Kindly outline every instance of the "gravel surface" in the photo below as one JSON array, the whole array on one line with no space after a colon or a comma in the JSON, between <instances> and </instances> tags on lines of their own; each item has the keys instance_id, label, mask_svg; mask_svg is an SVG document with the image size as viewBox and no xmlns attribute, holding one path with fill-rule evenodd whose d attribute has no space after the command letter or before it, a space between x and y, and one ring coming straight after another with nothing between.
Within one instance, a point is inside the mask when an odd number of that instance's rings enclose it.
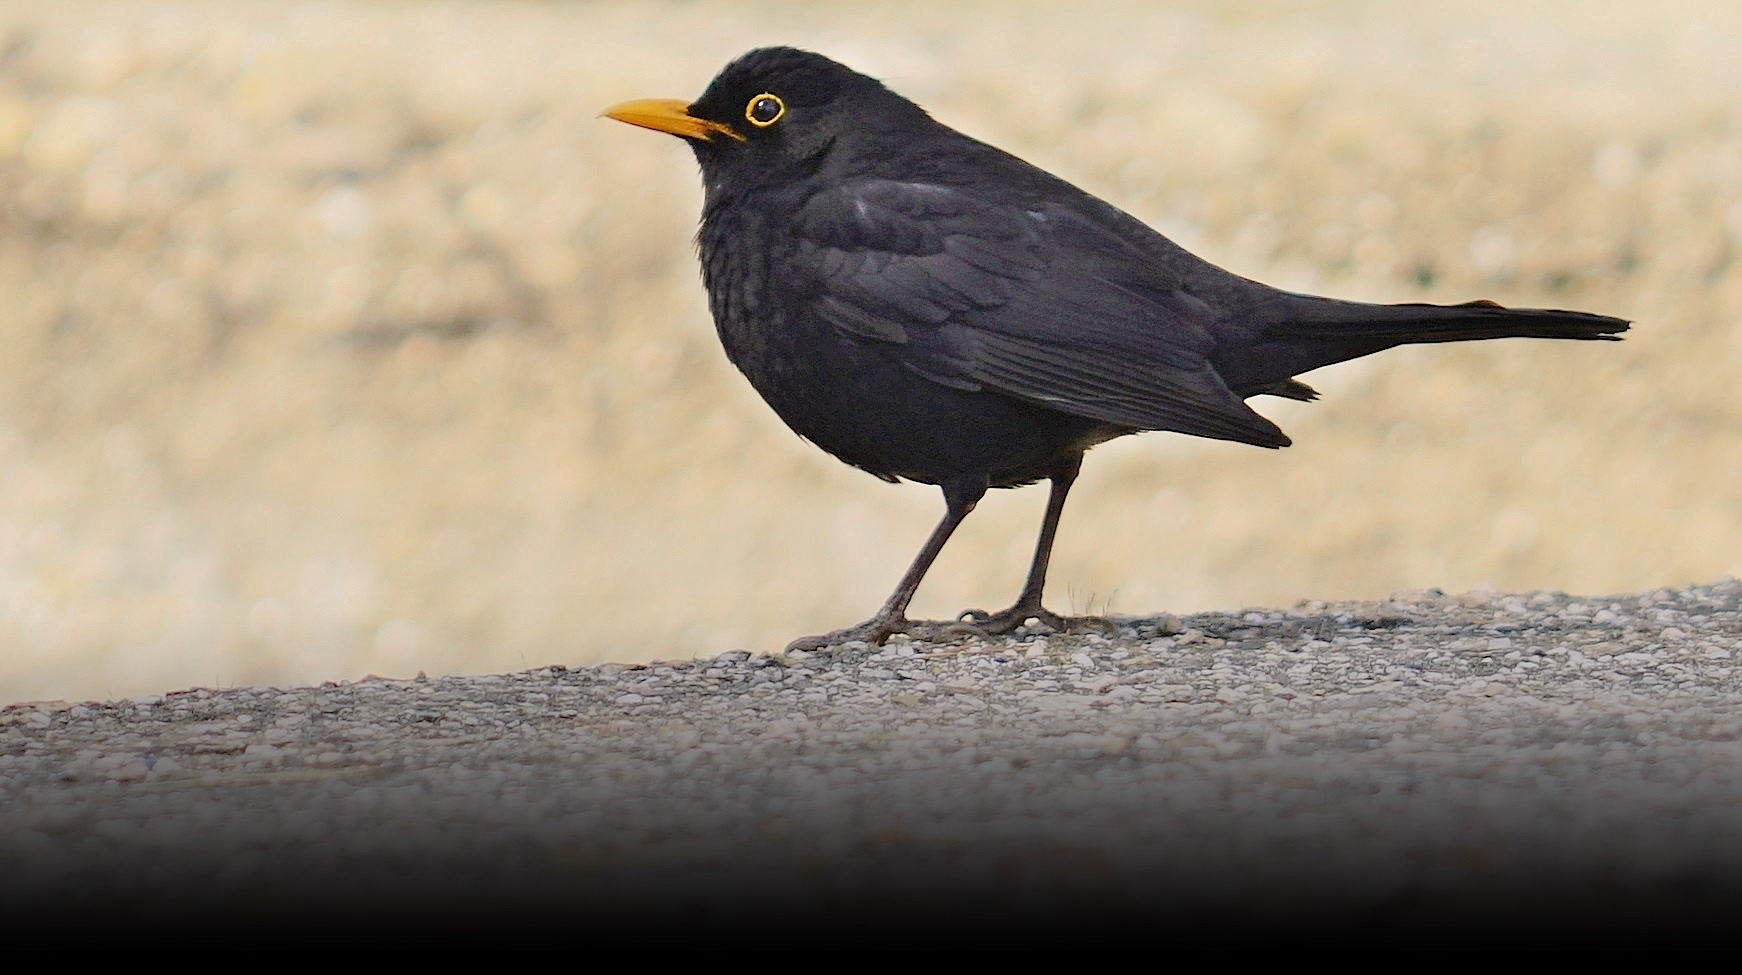
<instances>
[{"instance_id":1,"label":"gravel surface","mask_svg":"<svg viewBox=\"0 0 1742 975\"><path fill-rule=\"evenodd\" d=\"M1623 917L1634 923L1706 919L1742 892L1742 584L1730 578L1708 586L1615 597L1414 592L1384 602L1115 621L1117 633L866 647L780 657L735 652L690 662L542 669L508 675L189 691L112 702L20 704L0 713L0 910L126 908L125 918L196 908L265 917L450 908L528 918L552 909L658 909L713 921L776 909L819 916L925 918L982 907L1005 919L1082 907L1185 919L1226 911L1291 921L1355 917L1411 926L1474 914L1494 923Z\"/></svg>"}]
</instances>

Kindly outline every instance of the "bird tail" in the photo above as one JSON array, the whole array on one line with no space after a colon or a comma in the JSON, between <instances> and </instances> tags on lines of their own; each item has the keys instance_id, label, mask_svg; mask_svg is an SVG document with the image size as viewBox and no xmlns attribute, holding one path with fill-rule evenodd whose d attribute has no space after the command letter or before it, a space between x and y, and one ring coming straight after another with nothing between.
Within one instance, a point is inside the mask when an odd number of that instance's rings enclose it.
<instances>
[{"instance_id":1,"label":"bird tail","mask_svg":"<svg viewBox=\"0 0 1742 975\"><path fill-rule=\"evenodd\" d=\"M1541 309L1510 309L1486 299L1450 306L1423 304L1372 305L1308 298L1292 310L1295 315L1286 327L1286 340L1358 344L1372 351L1397 345L1479 340L1513 337L1616 341L1631 323L1614 317L1573 311Z\"/></svg>"},{"instance_id":2,"label":"bird tail","mask_svg":"<svg viewBox=\"0 0 1742 975\"><path fill-rule=\"evenodd\" d=\"M1239 347L1237 355L1217 356L1214 365L1229 387L1242 397L1264 394L1307 400L1315 397L1312 389L1291 378L1321 367L1347 361L1401 345L1519 337L1582 340L1616 340L1631 324L1619 318L1572 311L1506 308L1488 300L1455 305L1406 304L1378 305L1286 293L1252 317L1265 323Z\"/></svg>"}]
</instances>

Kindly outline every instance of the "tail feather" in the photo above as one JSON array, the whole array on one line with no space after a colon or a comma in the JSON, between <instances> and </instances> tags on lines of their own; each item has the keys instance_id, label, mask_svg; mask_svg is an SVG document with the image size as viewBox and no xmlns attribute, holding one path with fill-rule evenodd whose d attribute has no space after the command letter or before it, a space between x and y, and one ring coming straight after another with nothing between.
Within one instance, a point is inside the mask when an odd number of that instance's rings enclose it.
<instances>
[{"instance_id":1,"label":"tail feather","mask_svg":"<svg viewBox=\"0 0 1742 975\"><path fill-rule=\"evenodd\" d=\"M1384 305L1357 303L1303 295L1291 295L1256 317L1263 323L1225 355L1214 356L1214 366L1230 388L1243 397L1266 394L1305 400L1314 397L1310 388L1292 378L1318 368L1376 353L1399 345L1516 338L1616 341L1631 325L1624 319L1575 311L1507 308L1488 300L1455 305L1407 304Z\"/></svg>"},{"instance_id":2,"label":"tail feather","mask_svg":"<svg viewBox=\"0 0 1742 975\"><path fill-rule=\"evenodd\" d=\"M1258 391L1259 394L1276 396L1303 402L1311 402L1317 400L1320 394L1312 387L1296 379L1290 378Z\"/></svg>"},{"instance_id":3,"label":"tail feather","mask_svg":"<svg viewBox=\"0 0 1742 975\"><path fill-rule=\"evenodd\" d=\"M1349 341L1378 340L1387 345L1465 341L1512 337L1614 341L1631 326L1627 320L1584 312L1544 309L1513 309L1485 300L1447 306L1426 304L1371 305L1313 300L1300 309L1301 316L1275 329L1290 341L1311 340Z\"/></svg>"}]
</instances>

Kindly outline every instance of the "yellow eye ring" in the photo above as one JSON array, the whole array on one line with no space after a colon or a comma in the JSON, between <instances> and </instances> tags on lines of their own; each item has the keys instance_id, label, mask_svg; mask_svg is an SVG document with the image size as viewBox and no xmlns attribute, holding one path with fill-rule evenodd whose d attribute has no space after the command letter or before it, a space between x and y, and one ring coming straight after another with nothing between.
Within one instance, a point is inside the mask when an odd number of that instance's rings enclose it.
<instances>
[{"instance_id":1,"label":"yellow eye ring","mask_svg":"<svg viewBox=\"0 0 1742 975\"><path fill-rule=\"evenodd\" d=\"M784 102L777 96L770 93L761 93L750 99L745 110L745 117L752 124L760 128L770 126L784 116L786 109Z\"/></svg>"}]
</instances>

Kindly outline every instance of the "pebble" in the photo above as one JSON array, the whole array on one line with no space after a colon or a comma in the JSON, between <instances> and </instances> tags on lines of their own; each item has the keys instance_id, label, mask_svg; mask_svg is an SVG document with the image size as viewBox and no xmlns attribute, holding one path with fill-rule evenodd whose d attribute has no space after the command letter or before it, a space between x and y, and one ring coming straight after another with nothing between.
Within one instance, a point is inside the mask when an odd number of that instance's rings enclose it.
<instances>
[{"instance_id":1,"label":"pebble","mask_svg":"<svg viewBox=\"0 0 1742 975\"><path fill-rule=\"evenodd\" d=\"M757 850L758 863L827 863L922 836L936 869L980 869L1015 852L1000 836L1069 844L1074 857L1111 877L1139 863L1201 863L1216 883L1259 883L1256 863L1308 877L1332 853L1366 865L1336 896L1380 895L1413 877L1454 876L1507 850L1585 848L1623 879L1663 852L1742 851L1742 820L1709 812L1742 807L1742 669L1730 665L1742 638L1742 583L1722 582L1616 601L1579 623L1590 601L1553 593L1424 599L1407 604L1347 603L1194 615L1165 622L1179 635L1156 640L1157 620L1115 617L1117 633L933 644L854 645L786 657L738 652L648 666L544 667L518 674L325 684L290 691L246 686L115 702L40 702L0 708L0 861L44 865L154 863L195 842L214 862L212 884L245 885L266 863L337 864L360 849L437 850L489 860L514 844L607 863L685 836L691 860L727 869L736 850ZM1699 822L1671 836L1617 823ZM0 901L26 880L0 876ZM1508 614L1506 636L1494 636L1496 606Z\"/></svg>"}]
</instances>

